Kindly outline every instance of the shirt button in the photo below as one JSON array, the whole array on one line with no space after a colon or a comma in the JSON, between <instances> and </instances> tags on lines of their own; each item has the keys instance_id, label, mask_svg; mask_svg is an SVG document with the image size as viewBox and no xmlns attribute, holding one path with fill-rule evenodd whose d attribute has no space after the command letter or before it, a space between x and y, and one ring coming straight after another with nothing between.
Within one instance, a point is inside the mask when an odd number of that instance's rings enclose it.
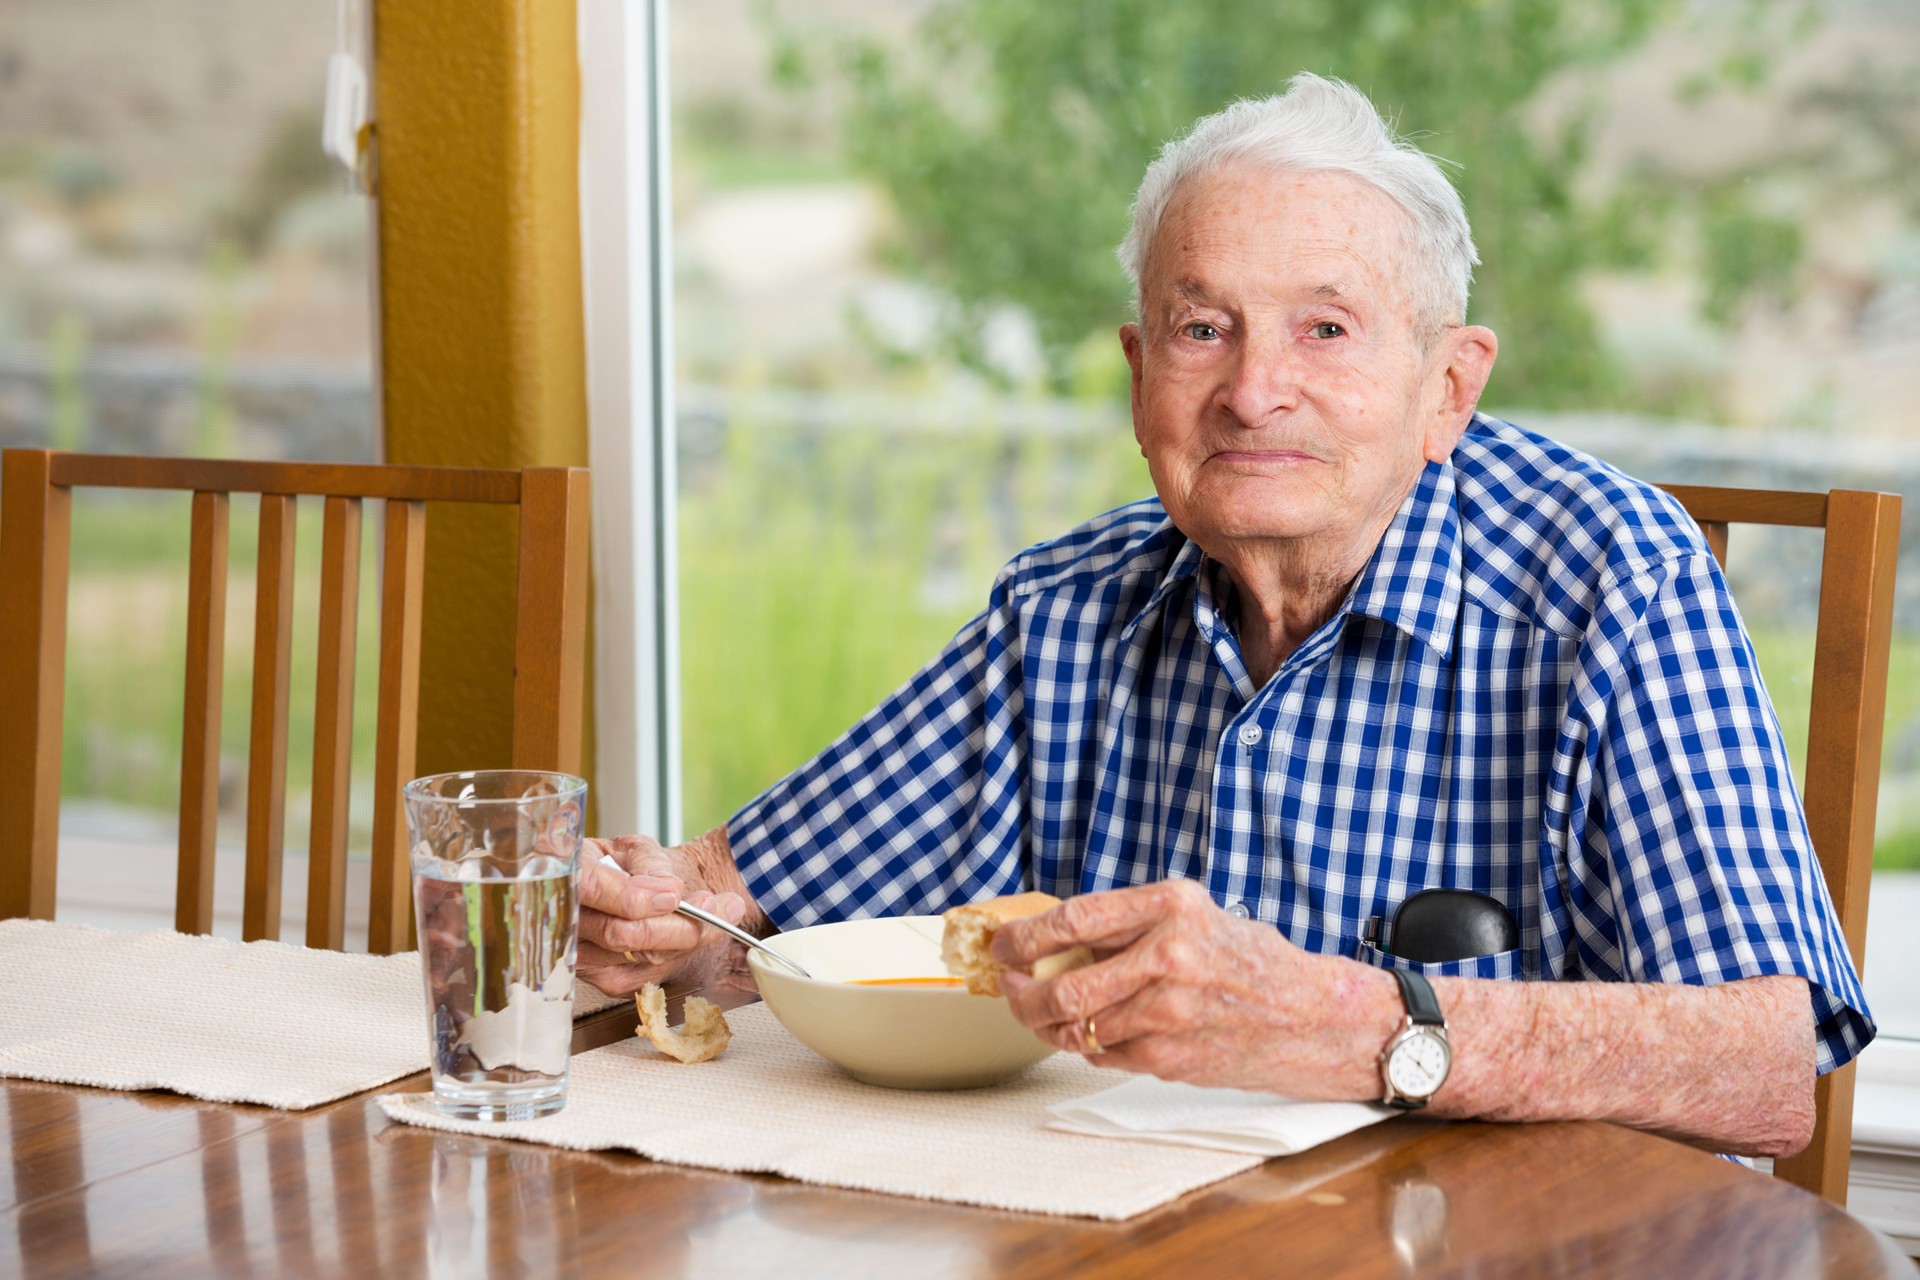
<instances>
[{"instance_id":1,"label":"shirt button","mask_svg":"<svg viewBox=\"0 0 1920 1280\"><path fill-rule=\"evenodd\" d=\"M1239 741L1245 746L1253 746L1260 742L1263 732L1260 726L1254 723L1249 723L1242 726L1238 732Z\"/></svg>"},{"instance_id":2,"label":"shirt button","mask_svg":"<svg viewBox=\"0 0 1920 1280\"><path fill-rule=\"evenodd\" d=\"M1226 908L1228 914L1236 920L1246 920L1251 916L1248 908L1243 902L1235 901Z\"/></svg>"}]
</instances>

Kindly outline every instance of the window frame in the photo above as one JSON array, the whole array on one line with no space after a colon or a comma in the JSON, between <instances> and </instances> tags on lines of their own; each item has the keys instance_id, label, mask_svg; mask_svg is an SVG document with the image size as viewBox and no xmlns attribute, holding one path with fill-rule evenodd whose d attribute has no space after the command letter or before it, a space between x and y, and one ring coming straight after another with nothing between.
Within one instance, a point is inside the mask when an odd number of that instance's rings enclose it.
<instances>
[{"instance_id":1,"label":"window frame","mask_svg":"<svg viewBox=\"0 0 1920 1280\"><path fill-rule=\"evenodd\" d=\"M682 839L673 333L669 86L667 71L667 0L583 0L577 8L581 101L580 156L581 257L586 339L594 590L595 821L603 831L646 832L671 845Z\"/></svg>"}]
</instances>

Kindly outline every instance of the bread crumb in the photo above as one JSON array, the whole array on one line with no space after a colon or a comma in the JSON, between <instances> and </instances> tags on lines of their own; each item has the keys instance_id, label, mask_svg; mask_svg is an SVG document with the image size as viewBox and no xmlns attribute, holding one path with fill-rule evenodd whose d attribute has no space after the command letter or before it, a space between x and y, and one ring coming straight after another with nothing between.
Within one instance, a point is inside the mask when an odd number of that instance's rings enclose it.
<instances>
[{"instance_id":1,"label":"bread crumb","mask_svg":"<svg viewBox=\"0 0 1920 1280\"><path fill-rule=\"evenodd\" d=\"M668 1026L664 992L659 985L648 983L635 996L639 1019L636 1034L647 1038L662 1052L683 1063L697 1063L712 1060L725 1050L731 1040L731 1031L719 1007L704 998L689 995L684 1001L684 1024L678 1029Z\"/></svg>"}]
</instances>

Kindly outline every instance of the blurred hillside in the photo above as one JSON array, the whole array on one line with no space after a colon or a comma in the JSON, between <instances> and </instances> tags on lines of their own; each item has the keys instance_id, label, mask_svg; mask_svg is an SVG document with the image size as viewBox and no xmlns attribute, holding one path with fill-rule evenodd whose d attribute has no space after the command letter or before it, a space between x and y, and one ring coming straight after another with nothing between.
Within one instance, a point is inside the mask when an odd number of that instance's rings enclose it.
<instances>
[{"instance_id":1,"label":"blurred hillside","mask_svg":"<svg viewBox=\"0 0 1920 1280\"><path fill-rule=\"evenodd\" d=\"M320 154L318 138L326 59L334 45L334 7L309 0L10 0L0 12L0 350L59 369L103 350L167 353L216 382L231 361L253 359L366 369L369 351L368 206ZM16 438L24 425L15 421L0 431Z\"/></svg>"},{"instance_id":2,"label":"blurred hillside","mask_svg":"<svg viewBox=\"0 0 1920 1280\"><path fill-rule=\"evenodd\" d=\"M9 0L0 15L0 149L61 150L72 156L74 179L136 187L206 188L243 179L280 123L295 115L316 115L335 32L334 5L310 0Z\"/></svg>"}]
</instances>

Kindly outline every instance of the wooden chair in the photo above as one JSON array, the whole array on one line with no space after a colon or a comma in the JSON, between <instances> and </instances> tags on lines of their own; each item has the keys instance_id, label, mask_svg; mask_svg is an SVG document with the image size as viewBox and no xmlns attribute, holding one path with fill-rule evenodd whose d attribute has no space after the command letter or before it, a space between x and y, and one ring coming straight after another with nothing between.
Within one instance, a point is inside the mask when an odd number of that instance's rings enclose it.
<instances>
[{"instance_id":1,"label":"wooden chair","mask_svg":"<svg viewBox=\"0 0 1920 1280\"><path fill-rule=\"evenodd\" d=\"M409 947L412 916L401 784L414 773L427 502L508 504L519 507L518 601L514 656L512 765L577 773L580 764L587 584L588 473L575 467L510 470L143 458L15 449L0 464L0 815L0 917L53 918L55 900L71 494L74 486L192 491L185 713L175 928L200 934L211 930L230 493L261 495L248 781L243 937L276 938L279 931L296 496L324 497L307 946L341 949L344 937L348 783L363 499L385 499L369 950L384 954Z\"/></svg>"},{"instance_id":2,"label":"wooden chair","mask_svg":"<svg viewBox=\"0 0 1920 1280\"><path fill-rule=\"evenodd\" d=\"M1803 799L1813 843L1856 968L1863 967L1891 636L1901 497L1888 493L1844 490L1810 493L1685 486L1668 486L1704 532L1723 569L1726 563L1729 525L1739 523L1824 528L1824 539ZM1815 1134L1803 1153L1775 1162L1776 1176L1845 1205L1851 1142L1854 1066L1849 1064L1817 1081Z\"/></svg>"}]
</instances>

